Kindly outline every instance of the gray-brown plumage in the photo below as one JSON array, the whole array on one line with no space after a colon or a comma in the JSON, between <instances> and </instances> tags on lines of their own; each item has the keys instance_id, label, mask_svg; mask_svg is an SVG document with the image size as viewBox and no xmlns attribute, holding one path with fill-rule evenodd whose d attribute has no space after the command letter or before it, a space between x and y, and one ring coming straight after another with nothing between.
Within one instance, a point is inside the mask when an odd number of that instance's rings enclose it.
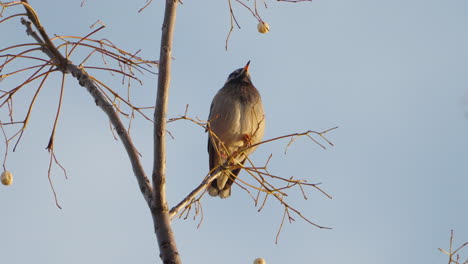
<instances>
[{"instance_id":1,"label":"gray-brown plumage","mask_svg":"<svg viewBox=\"0 0 468 264\"><path fill-rule=\"evenodd\" d=\"M227 158L234 154L232 162L228 165L244 165L247 156L253 152L256 148L250 148L241 153L237 153L242 147L255 144L261 141L264 133L265 126L265 122L263 106L259 92L252 83L248 72L250 60L244 68L238 69L231 73L223 87L218 92L213 99L210 110L209 119L209 128L211 132L208 139L208 143L209 163L210 171L226 162ZM240 171L240 168L229 171L224 169L221 173L208 187L208 193L212 196L218 196L225 199L231 195L231 187Z\"/></svg>"}]
</instances>

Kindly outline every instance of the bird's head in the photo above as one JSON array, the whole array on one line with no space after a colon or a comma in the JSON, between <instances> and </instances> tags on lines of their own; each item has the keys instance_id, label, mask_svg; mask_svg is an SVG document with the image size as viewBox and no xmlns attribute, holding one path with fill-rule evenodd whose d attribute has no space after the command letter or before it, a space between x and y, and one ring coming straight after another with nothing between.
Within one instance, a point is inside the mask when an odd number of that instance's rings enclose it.
<instances>
[{"instance_id":1,"label":"bird's head","mask_svg":"<svg viewBox=\"0 0 468 264\"><path fill-rule=\"evenodd\" d=\"M240 68L231 73L228 78L226 82L226 83L233 82L244 82L250 84L251 82L250 78L249 69L250 62L249 60L245 66L246 67Z\"/></svg>"}]
</instances>

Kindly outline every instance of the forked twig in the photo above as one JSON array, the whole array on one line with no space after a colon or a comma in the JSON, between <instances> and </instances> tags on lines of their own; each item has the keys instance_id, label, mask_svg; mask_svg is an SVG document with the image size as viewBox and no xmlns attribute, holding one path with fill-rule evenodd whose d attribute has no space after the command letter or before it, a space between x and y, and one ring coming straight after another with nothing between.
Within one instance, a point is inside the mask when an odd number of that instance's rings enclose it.
<instances>
[{"instance_id":1,"label":"forked twig","mask_svg":"<svg viewBox=\"0 0 468 264\"><path fill-rule=\"evenodd\" d=\"M451 230L449 246L449 250L447 251L440 248L437 249L447 255L449 256L448 264L466 264L468 263L468 259L462 262L460 262L460 258L461 258L458 252L467 246L468 246L468 242L466 242L460 246L455 250L453 250L453 238L454 240L453 230ZM455 256L455 260L454 258Z\"/></svg>"}]
</instances>

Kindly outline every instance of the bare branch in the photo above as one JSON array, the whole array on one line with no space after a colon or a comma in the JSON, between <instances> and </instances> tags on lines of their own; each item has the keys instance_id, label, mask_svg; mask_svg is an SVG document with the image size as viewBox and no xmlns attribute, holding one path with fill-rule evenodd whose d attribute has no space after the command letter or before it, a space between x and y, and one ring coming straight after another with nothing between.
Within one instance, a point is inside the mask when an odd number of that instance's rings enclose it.
<instances>
[{"instance_id":1,"label":"bare branch","mask_svg":"<svg viewBox=\"0 0 468 264\"><path fill-rule=\"evenodd\" d=\"M184 199L171 209L169 213L171 218L174 218L179 212L181 210L187 207L191 204L196 201L196 197L203 191L205 191L206 187L214 180L219 176L219 172L224 169L222 167L218 167L213 173L208 174L198 186L187 195Z\"/></svg>"},{"instance_id":2,"label":"bare branch","mask_svg":"<svg viewBox=\"0 0 468 264\"><path fill-rule=\"evenodd\" d=\"M287 145L288 148L294 140L302 136L307 136L314 142L326 150L326 147L310 136L316 135L332 146L334 146L324 135L338 127L334 127L324 131L318 132L310 130L300 133L294 133L265 140L256 144L252 145L247 144L236 152L231 154L223 165L216 168L206 176L198 186L193 190L178 204L171 209L170 213L171 217L180 216L185 213L187 217L193 204L199 203L201 196L196 197L205 190L208 185L218 176L221 170L229 172L239 168L244 169L259 186L258 187L237 176L235 183L249 194L257 207L260 194L264 194L263 201L258 209L259 213L264 207L269 196L273 196L277 202L284 207L284 213L288 215L290 222L294 220L291 214L295 214L308 223L316 227L323 229L331 229L328 227L322 226L315 223L303 215L300 210L295 208L286 202L285 198L288 196L287 191L297 186L305 201L308 199L304 188L309 187L314 188L324 194L327 198L332 199L332 197L318 186L321 183L309 183L305 180L299 180L292 177L286 178L268 173L267 166L271 159L271 154L268 158L264 166L259 167L254 165L252 161L247 157L251 167L239 164L231 164L237 155L241 155L250 148L275 141L289 138L290 142ZM209 133L212 138L216 139L217 137L210 129L206 122L201 120L196 120L187 116L188 107L187 105L184 115L174 118L170 118L167 123L174 122L180 120L187 120L202 128ZM277 240L283 226L284 217L277 234ZM249 190L256 190L258 193L255 198ZM224 144L220 142L221 148L225 148Z\"/></svg>"},{"instance_id":3,"label":"bare branch","mask_svg":"<svg viewBox=\"0 0 468 264\"><path fill-rule=\"evenodd\" d=\"M53 127L49 142L46 148L47 149L53 152L54 148L54 143L55 135L57 127L59 117L63 101L63 97L65 81L65 73L62 73L62 82L61 86L60 95L59 99L58 108L56 112L56 116L55 118Z\"/></svg>"},{"instance_id":4,"label":"bare branch","mask_svg":"<svg viewBox=\"0 0 468 264\"><path fill-rule=\"evenodd\" d=\"M152 0L147 0L144 6L138 10L139 14L141 12L147 7L151 4Z\"/></svg>"},{"instance_id":5,"label":"bare branch","mask_svg":"<svg viewBox=\"0 0 468 264\"><path fill-rule=\"evenodd\" d=\"M154 226L158 242L161 260L165 263L181 264L181 260L177 248L176 243L170 222L170 216L166 198L166 124L169 91L171 76L171 66L173 39L176 18L177 0L166 0L164 18L162 27L160 53L158 84L156 103L156 109L154 115L154 157L152 178L153 180L153 198L150 206L153 218Z\"/></svg>"},{"instance_id":6,"label":"bare branch","mask_svg":"<svg viewBox=\"0 0 468 264\"><path fill-rule=\"evenodd\" d=\"M138 181L140 189L144 197L148 204L151 204L152 194L152 188L141 164L138 152L127 132L124 125L113 107L113 105L108 102L87 73L83 70L72 64L69 64L68 68L74 77L79 81L80 85L85 87L94 99L97 105L106 113L115 129L126 150L131 162L134 173Z\"/></svg>"},{"instance_id":7,"label":"bare branch","mask_svg":"<svg viewBox=\"0 0 468 264\"><path fill-rule=\"evenodd\" d=\"M55 160L56 162L55 155L53 149L51 149L49 150L50 154L50 157L48 171L48 180L51 188L53 192L55 202L56 206L60 209L62 209L63 208L59 205L57 195L54 187L53 184L51 177L52 161Z\"/></svg>"},{"instance_id":8,"label":"bare branch","mask_svg":"<svg viewBox=\"0 0 468 264\"><path fill-rule=\"evenodd\" d=\"M5 152L3 160L3 171L7 171L6 166L6 162L7 160L9 147L8 140L6 133L3 126L0 121L0 127L2 131L4 137L5 143Z\"/></svg>"},{"instance_id":9,"label":"bare branch","mask_svg":"<svg viewBox=\"0 0 468 264\"><path fill-rule=\"evenodd\" d=\"M234 21L235 23L240 30L240 26L235 16L234 12L232 8L232 5L231 0L228 0L229 9L230 13L230 29L225 42L226 42L225 47L226 52L228 49L228 44L229 40L234 28Z\"/></svg>"},{"instance_id":10,"label":"bare branch","mask_svg":"<svg viewBox=\"0 0 468 264\"><path fill-rule=\"evenodd\" d=\"M454 240L453 230L451 230L449 246L449 251L444 250L440 248L437 249L449 257L448 264L466 264L468 263L468 259L462 262L460 262L460 255L457 253L461 250L467 246L468 246L468 242L466 242L460 246L455 250L453 250L453 238ZM455 256L455 260L454 258Z\"/></svg>"},{"instance_id":11,"label":"bare branch","mask_svg":"<svg viewBox=\"0 0 468 264\"><path fill-rule=\"evenodd\" d=\"M59 68L62 72L66 73L68 60L60 53L50 39L42 25L39 20L39 18L35 11L29 4L27 0L21 0L22 3L27 13L28 17L33 23L41 35L42 39L34 33L32 35L38 43L43 43L46 50L44 52L50 54L47 54L50 58L55 60L57 63ZM21 21L22 23L26 20L22 19Z\"/></svg>"},{"instance_id":12,"label":"bare branch","mask_svg":"<svg viewBox=\"0 0 468 264\"><path fill-rule=\"evenodd\" d=\"M126 150L131 162L133 170L139 184L142 193L149 206L151 204L152 194L152 188L141 164L138 153L122 122L114 109L113 105L107 101L102 93L96 85L93 80L85 71L85 70L73 64L69 61L57 50L55 46L47 42L51 40L50 39L35 15L35 13L29 5L25 5L28 11L28 16L33 22L34 26L40 30L41 35L46 41L43 42L41 38L32 30L30 22L23 19L22 23L27 27L27 33L35 38L37 42L47 48L42 50L50 59L57 61L61 61L61 68L58 68L64 73L70 73L78 80L80 85L86 88L95 101L96 105L100 107L107 115L110 121L115 128ZM23 1L24 3L28 1Z\"/></svg>"},{"instance_id":13,"label":"bare branch","mask_svg":"<svg viewBox=\"0 0 468 264\"><path fill-rule=\"evenodd\" d=\"M244 10L246 10L260 23L265 23L260 14L258 7L257 0L249 1L251 0L235 0L238 4L242 6ZM240 29L239 23L238 22L235 16L235 13L232 4L232 0L226 0L228 1L230 20L230 28L227 36L225 42L225 51L226 49L227 51L228 47L229 40L234 29L234 21L239 29ZM275 0L278 2L294 3L305 2L310 2L313 0ZM267 4L265 0L262 0L264 8L268 8Z\"/></svg>"}]
</instances>

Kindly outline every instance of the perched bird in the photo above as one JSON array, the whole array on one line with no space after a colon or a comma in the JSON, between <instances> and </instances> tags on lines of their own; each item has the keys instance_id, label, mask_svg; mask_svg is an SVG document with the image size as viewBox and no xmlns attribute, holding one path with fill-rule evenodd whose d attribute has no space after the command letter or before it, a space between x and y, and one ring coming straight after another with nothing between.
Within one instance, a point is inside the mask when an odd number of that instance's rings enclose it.
<instances>
[{"instance_id":1,"label":"perched bird","mask_svg":"<svg viewBox=\"0 0 468 264\"><path fill-rule=\"evenodd\" d=\"M254 151L255 147L237 153L241 148L255 144L261 141L264 134L265 124L264 110L260 94L251 81L249 73L250 60L244 68L238 69L231 73L224 85L217 93L213 99L210 109L208 129L210 130L208 141L209 165L210 171L215 172L214 168L224 164L228 158L232 158L228 166L240 166L244 164L248 155ZM207 188L208 192L211 196L218 196L225 199L231 195L231 186L235 180L241 169L237 168L232 170L222 170L221 173Z\"/></svg>"}]
</instances>

